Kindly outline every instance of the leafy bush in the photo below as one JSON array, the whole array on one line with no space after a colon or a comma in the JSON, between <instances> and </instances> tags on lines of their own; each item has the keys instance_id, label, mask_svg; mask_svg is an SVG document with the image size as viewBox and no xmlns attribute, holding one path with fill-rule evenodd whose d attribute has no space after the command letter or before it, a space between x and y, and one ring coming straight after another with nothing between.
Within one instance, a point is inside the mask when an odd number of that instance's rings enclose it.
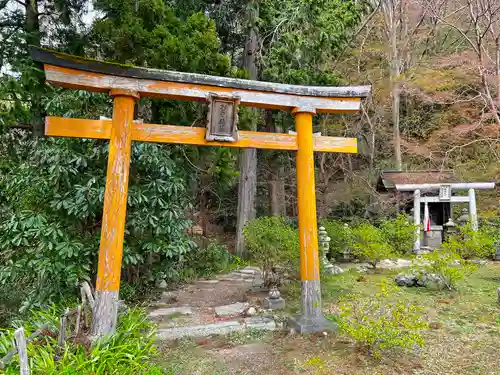
<instances>
[{"instance_id":1,"label":"leafy bush","mask_svg":"<svg viewBox=\"0 0 500 375\"><path fill-rule=\"evenodd\" d=\"M202 249L200 248L190 253L187 259L187 267L193 268L197 276L205 277L225 271L232 267L234 265L235 267L241 263L240 259L230 254L226 246L213 241L208 244L206 248Z\"/></svg>"},{"instance_id":2,"label":"leafy bush","mask_svg":"<svg viewBox=\"0 0 500 375\"><path fill-rule=\"evenodd\" d=\"M258 263L262 270L265 283L270 287L273 280L273 276L279 268L293 275L298 274L298 268L300 252L299 251L299 241L298 232L288 225L283 218L277 217L262 217L248 222L244 230L245 243L252 259Z\"/></svg>"},{"instance_id":3,"label":"leafy bush","mask_svg":"<svg viewBox=\"0 0 500 375\"><path fill-rule=\"evenodd\" d=\"M435 275L442 281L442 286L450 290L456 289L456 283L467 275L476 270L477 266L462 259L458 253L453 251L449 249L437 249L421 256L417 262L416 260L414 268L417 272Z\"/></svg>"},{"instance_id":4,"label":"leafy bush","mask_svg":"<svg viewBox=\"0 0 500 375\"><path fill-rule=\"evenodd\" d=\"M0 138L0 285L22 284L25 288L22 298L23 309L40 307L73 294L84 279L88 280L96 273L108 149L107 142L93 140L48 138L35 141L27 134L17 133L8 133ZM157 279L164 278L196 247L185 232L190 223L182 217L185 210L190 207L184 171L172 160L171 149L147 143L140 143L132 145L132 159L123 260L123 280L133 284L153 282Z\"/></svg>"},{"instance_id":5,"label":"leafy bush","mask_svg":"<svg viewBox=\"0 0 500 375\"><path fill-rule=\"evenodd\" d=\"M363 223L356 227L351 229L350 228L352 253L356 256L367 261L371 265L375 268L377 264L380 260L394 258L395 254L391 245L387 243L381 230L368 223Z\"/></svg>"},{"instance_id":6,"label":"leafy bush","mask_svg":"<svg viewBox=\"0 0 500 375\"><path fill-rule=\"evenodd\" d=\"M399 214L394 218L385 220L381 223L380 228L384 237L386 242L392 245L394 252L401 255L406 254L411 250L412 250L415 238L415 226L409 222L408 214Z\"/></svg>"},{"instance_id":7,"label":"leafy bush","mask_svg":"<svg viewBox=\"0 0 500 375\"><path fill-rule=\"evenodd\" d=\"M488 228L482 227L475 231L472 228L471 224L467 223L466 225L458 227L458 233L450 238L443 244L443 248L459 254L463 259L478 258L487 258L492 256L495 252L495 238L490 232Z\"/></svg>"},{"instance_id":8,"label":"leafy bush","mask_svg":"<svg viewBox=\"0 0 500 375\"><path fill-rule=\"evenodd\" d=\"M330 239L330 244L329 257L336 258L340 257L345 251L349 241L349 232L346 228L345 224L338 220L322 220L321 224L327 232Z\"/></svg>"},{"instance_id":9,"label":"leafy bush","mask_svg":"<svg viewBox=\"0 0 500 375\"><path fill-rule=\"evenodd\" d=\"M399 288L389 285L383 281L379 286L379 291L373 296L366 297L354 294L348 294L341 299L339 306L340 311L338 321L340 332L354 340L359 349L379 358L384 351L398 348L405 350L410 350L425 345L421 332L426 326L421 316L421 308L411 303L399 294L391 295L391 292L398 292Z\"/></svg>"},{"instance_id":10,"label":"leafy bush","mask_svg":"<svg viewBox=\"0 0 500 375\"><path fill-rule=\"evenodd\" d=\"M70 342L60 351L57 347L57 338L52 335L45 335L38 341L28 344L28 355L32 373L43 375L54 375L58 374L71 375L82 375L93 374L98 375L121 374L162 374L162 369L151 363L152 357L157 353L154 345L155 333L155 326L148 322L146 312L141 309L131 309L120 316L116 334L108 342L99 342L91 347L87 339L81 337ZM35 330L48 322L50 329L54 333L60 310L53 308L43 313L39 313L29 322L22 322L26 335L30 335ZM0 357L12 348L13 330L8 330L0 334ZM19 365L17 355L14 360L6 370L6 374L19 374Z\"/></svg>"}]
</instances>

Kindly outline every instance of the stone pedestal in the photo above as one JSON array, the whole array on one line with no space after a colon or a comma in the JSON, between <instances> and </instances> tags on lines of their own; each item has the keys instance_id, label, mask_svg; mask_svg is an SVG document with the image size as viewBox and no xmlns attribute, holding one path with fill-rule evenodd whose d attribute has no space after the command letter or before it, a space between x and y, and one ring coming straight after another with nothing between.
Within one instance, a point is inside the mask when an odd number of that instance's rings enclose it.
<instances>
[{"instance_id":1,"label":"stone pedestal","mask_svg":"<svg viewBox=\"0 0 500 375\"><path fill-rule=\"evenodd\" d=\"M443 235L443 226L439 225L431 225L431 229L430 232L425 232L423 231L421 232L422 236L422 242L424 246L433 249L439 248L441 246Z\"/></svg>"},{"instance_id":2,"label":"stone pedestal","mask_svg":"<svg viewBox=\"0 0 500 375\"><path fill-rule=\"evenodd\" d=\"M337 326L325 318L321 309L321 303L320 280L301 280L301 290L302 308L301 315L289 318L288 323L289 327L300 333L309 333L333 330L337 328Z\"/></svg>"},{"instance_id":3,"label":"stone pedestal","mask_svg":"<svg viewBox=\"0 0 500 375\"><path fill-rule=\"evenodd\" d=\"M263 306L264 308L269 309L283 309L285 306L285 300L282 298L280 293L277 287L272 287L269 291L269 292L268 296L264 299Z\"/></svg>"},{"instance_id":4,"label":"stone pedestal","mask_svg":"<svg viewBox=\"0 0 500 375\"><path fill-rule=\"evenodd\" d=\"M324 332L329 331L327 332L337 331L338 325L328 320L323 316L315 318L308 318L302 315L295 317L290 317L288 320L288 327L292 329L299 334L306 333Z\"/></svg>"},{"instance_id":5,"label":"stone pedestal","mask_svg":"<svg viewBox=\"0 0 500 375\"><path fill-rule=\"evenodd\" d=\"M267 297L264 299L263 306L266 309L276 310L279 309L284 309L285 307L285 300L281 297L277 298L273 298Z\"/></svg>"}]
</instances>

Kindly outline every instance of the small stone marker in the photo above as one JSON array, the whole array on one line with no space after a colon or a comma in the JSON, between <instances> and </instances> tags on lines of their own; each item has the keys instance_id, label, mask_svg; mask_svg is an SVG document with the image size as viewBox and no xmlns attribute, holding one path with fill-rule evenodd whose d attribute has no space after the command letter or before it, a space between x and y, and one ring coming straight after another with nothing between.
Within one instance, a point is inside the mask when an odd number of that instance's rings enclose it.
<instances>
[{"instance_id":1,"label":"small stone marker","mask_svg":"<svg viewBox=\"0 0 500 375\"><path fill-rule=\"evenodd\" d=\"M270 289L268 296L264 299L264 303L263 304L264 308L274 310L279 309L283 309L285 306L285 301L281 296L279 290L275 287L274 287Z\"/></svg>"},{"instance_id":2,"label":"small stone marker","mask_svg":"<svg viewBox=\"0 0 500 375\"><path fill-rule=\"evenodd\" d=\"M497 288L498 302L500 305L500 288Z\"/></svg>"},{"instance_id":3,"label":"small stone marker","mask_svg":"<svg viewBox=\"0 0 500 375\"><path fill-rule=\"evenodd\" d=\"M215 307L215 313L218 317L222 317L240 315L244 313L249 307L249 303L245 302L240 302L229 305Z\"/></svg>"}]
</instances>

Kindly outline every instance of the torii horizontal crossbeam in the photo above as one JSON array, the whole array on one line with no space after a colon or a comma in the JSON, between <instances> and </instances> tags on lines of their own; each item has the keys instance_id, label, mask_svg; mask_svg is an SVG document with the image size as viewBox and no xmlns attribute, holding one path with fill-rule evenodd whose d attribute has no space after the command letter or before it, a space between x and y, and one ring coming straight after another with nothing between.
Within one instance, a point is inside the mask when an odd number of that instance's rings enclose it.
<instances>
[{"instance_id":1,"label":"torii horizontal crossbeam","mask_svg":"<svg viewBox=\"0 0 500 375\"><path fill-rule=\"evenodd\" d=\"M359 111L361 100L370 94L371 86L342 87L328 86L324 87L316 86L292 85L269 82L264 82L180 72L176 72L123 65L83 58L33 47L30 52L34 60L43 63L47 82L59 86L98 92L108 92L112 90L131 90L142 96L171 99L206 101L209 94L226 95L239 98L241 105L260 108L291 110L299 108L314 112L337 113L350 113Z\"/></svg>"},{"instance_id":2,"label":"torii horizontal crossbeam","mask_svg":"<svg viewBox=\"0 0 500 375\"><path fill-rule=\"evenodd\" d=\"M238 142L222 142L206 141L205 136L206 128L151 124L146 124L134 122L132 126L132 141L184 144L203 146L220 146L225 147L288 150L294 151L298 149L297 135L247 131L239 131ZM112 124L112 120L93 120L66 118L47 116L46 121L45 132L47 136L70 137L102 139L110 139ZM314 152L332 152L357 153L357 140L353 138L347 138L316 136L313 139Z\"/></svg>"}]
</instances>

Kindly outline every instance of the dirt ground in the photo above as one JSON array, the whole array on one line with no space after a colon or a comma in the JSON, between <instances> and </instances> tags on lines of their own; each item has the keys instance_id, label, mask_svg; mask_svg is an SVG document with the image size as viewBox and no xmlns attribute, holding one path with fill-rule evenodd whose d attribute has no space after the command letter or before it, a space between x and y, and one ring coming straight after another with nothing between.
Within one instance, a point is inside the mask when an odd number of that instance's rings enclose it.
<instances>
[{"instance_id":1,"label":"dirt ground","mask_svg":"<svg viewBox=\"0 0 500 375\"><path fill-rule=\"evenodd\" d=\"M164 365L169 375L191 374L208 375L289 375L294 374L343 375L448 375L467 374L500 375L500 307L497 302L497 289L500 285L500 263L483 266L474 274L461 282L457 292L431 291L421 288L406 288L405 294L423 307L429 327L424 333L425 347L417 352L404 354L396 350L385 352L380 360L358 351L352 341L337 334L296 335L286 331L267 332L253 331L239 332L224 336L188 339L162 343L159 347L160 352L158 362ZM354 271L326 279L322 283L325 312L334 311L339 296L352 291L368 294L373 293L377 282L384 279L392 279L398 271L385 270L380 273L365 275L362 279ZM193 289L188 288L179 295L179 301L201 306L205 304L231 303L255 297L244 292L248 287L223 283L210 286L208 291L198 286ZM289 304L286 314L294 313L297 307L298 289L291 288L285 298Z\"/></svg>"}]
</instances>

